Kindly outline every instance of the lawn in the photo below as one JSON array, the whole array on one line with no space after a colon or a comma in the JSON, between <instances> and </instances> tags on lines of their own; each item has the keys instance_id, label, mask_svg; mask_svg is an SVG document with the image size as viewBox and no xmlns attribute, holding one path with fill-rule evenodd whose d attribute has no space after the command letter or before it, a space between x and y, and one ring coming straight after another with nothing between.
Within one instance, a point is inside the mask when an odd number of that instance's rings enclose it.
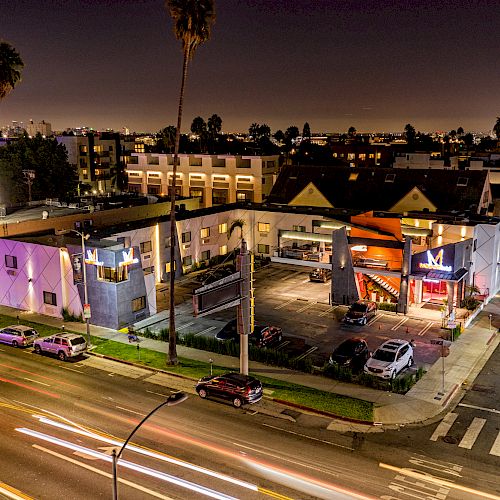
<instances>
[{"instance_id":1,"label":"lawn","mask_svg":"<svg viewBox=\"0 0 500 500\"><path fill-rule=\"evenodd\" d=\"M31 327L37 331L40 336L47 336L61 331L62 329L38 323L27 321L23 318L19 320L19 324L20 324ZM9 316L0 314L0 328L4 328L4 327L18 324L18 322L16 318Z\"/></svg>"}]
</instances>

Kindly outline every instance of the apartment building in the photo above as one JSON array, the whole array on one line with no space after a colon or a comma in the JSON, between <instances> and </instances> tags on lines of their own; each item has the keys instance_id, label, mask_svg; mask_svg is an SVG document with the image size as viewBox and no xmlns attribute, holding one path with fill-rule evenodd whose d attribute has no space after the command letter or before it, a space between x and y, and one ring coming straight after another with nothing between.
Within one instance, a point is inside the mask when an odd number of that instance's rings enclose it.
<instances>
[{"instance_id":1,"label":"apartment building","mask_svg":"<svg viewBox=\"0 0 500 500\"><path fill-rule=\"evenodd\" d=\"M238 202L254 202L259 203L266 199L270 192L279 171L279 156L244 156L181 154L179 158L179 162L175 184L176 194L184 197L199 198L201 207L208 207ZM167 195L170 187L173 183L173 154L136 153L128 160L126 166L129 190L145 194L160 195Z\"/></svg>"}]
</instances>

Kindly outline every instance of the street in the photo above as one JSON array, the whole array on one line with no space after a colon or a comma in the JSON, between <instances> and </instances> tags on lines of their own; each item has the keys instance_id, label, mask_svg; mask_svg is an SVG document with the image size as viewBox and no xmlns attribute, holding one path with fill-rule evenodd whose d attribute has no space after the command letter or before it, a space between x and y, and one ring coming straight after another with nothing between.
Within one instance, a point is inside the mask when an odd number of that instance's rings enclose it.
<instances>
[{"instance_id":1,"label":"street","mask_svg":"<svg viewBox=\"0 0 500 500\"><path fill-rule=\"evenodd\" d=\"M483 498L483 490L500 499L497 475L500 458L492 455L487 462L438 453L440 443L429 441L430 430L421 429L379 433L360 434L354 427L342 432L326 429L327 420L311 415L302 415L297 421L274 418L255 412L251 406L239 411L224 403L202 400L191 393L187 401L175 407L163 408L142 426L121 458L118 469L120 498L265 498L408 498L397 492L411 485L423 494L414 498L456 499ZM90 356L68 363L50 357L33 355L32 350L0 346L0 410L3 430L0 482L33 498L44 499L70 498L74 499L105 498L111 496L111 477L110 450L123 442L140 420L171 393L163 375ZM432 475L441 478L424 482L432 462Z\"/></svg>"}]
</instances>

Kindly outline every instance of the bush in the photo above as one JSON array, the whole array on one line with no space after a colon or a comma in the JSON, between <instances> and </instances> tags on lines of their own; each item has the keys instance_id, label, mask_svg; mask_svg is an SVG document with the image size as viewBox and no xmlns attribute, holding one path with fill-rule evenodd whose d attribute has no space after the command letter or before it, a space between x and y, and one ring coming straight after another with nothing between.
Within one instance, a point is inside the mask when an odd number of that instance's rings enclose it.
<instances>
[{"instance_id":1,"label":"bush","mask_svg":"<svg viewBox=\"0 0 500 500\"><path fill-rule=\"evenodd\" d=\"M66 308L62 308L61 313L65 322L84 322L84 320L81 313L79 316L76 316L72 313Z\"/></svg>"},{"instance_id":2,"label":"bush","mask_svg":"<svg viewBox=\"0 0 500 500\"><path fill-rule=\"evenodd\" d=\"M472 296L468 296L463 299L463 300L461 304L461 307L466 309L470 311L474 310L479 306L480 302Z\"/></svg>"},{"instance_id":3,"label":"bush","mask_svg":"<svg viewBox=\"0 0 500 500\"><path fill-rule=\"evenodd\" d=\"M393 312L397 312L397 304L395 303L379 302L381 303L377 303L377 306L379 310L389 311Z\"/></svg>"}]
</instances>

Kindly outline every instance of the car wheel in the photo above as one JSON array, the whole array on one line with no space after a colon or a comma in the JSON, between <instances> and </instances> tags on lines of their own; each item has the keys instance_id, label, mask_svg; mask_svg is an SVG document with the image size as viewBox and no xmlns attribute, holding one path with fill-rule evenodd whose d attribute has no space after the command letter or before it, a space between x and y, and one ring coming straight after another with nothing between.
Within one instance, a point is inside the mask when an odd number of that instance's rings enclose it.
<instances>
[{"instance_id":1,"label":"car wheel","mask_svg":"<svg viewBox=\"0 0 500 500\"><path fill-rule=\"evenodd\" d=\"M234 397L232 401L234 407L236 408L240 408L242 406L243 402L240 397Z\"/></svg>"},{"instance_id":2,"label":"car wheel","mask_svg":"<svg viewBox=\"0 0 500 500\"><path fill-rule=\"evenodd\" d=\"M65 355L64 351L59 351L58 353L58 357L61 361L65 361L66 359L66 353Z\"/></svg>"},{"instance_id":3,"label":"car wheel","mask_svg":"<svg viewBox=\"0 0 500 500\"><path fill-rule=\"evenodd\" d=\"M198 392L199 396L203 399L206 399L208 395L206 390L204 389L200 389Z\"/></svg>"},{"instance_id":4,"label":"car wheel","mask_svg":"<svg viewBox=\"0 0 500 500\"><path fill-rule=\"evenodd\" d=\"M17 348L18 346L18 342L14 340L13 342L12 340L12 347Z\"/></svg>"},{"instance_id":5,"label":"car wheel","mask_svg":"<svg viewBox=\"0 0 500 500\"><path fill-rule=\"evenodd\" d=\"M34 348L35 353L38 354L42 354L42 351L40 346L39 345L35 345Z\"/></svg>"},{"instance_id":6,"label":"car wheel","mask_svg":"<svg viewBox=\"0 0 500 500\"><path fill-rule=\"evenodd\" d=\"M408 361L407 368L410 368L413 364L414 362L412 357L410 357Z\"/></svg>"}]
</instances>

